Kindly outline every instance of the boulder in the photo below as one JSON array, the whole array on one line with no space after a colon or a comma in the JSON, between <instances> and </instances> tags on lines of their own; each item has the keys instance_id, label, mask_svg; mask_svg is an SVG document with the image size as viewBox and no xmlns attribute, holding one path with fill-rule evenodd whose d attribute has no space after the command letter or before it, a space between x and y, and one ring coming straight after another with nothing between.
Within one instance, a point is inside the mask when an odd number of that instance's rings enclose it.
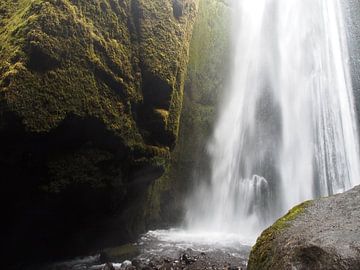
<instances>
[{"instance_id":1,"label":"boulder","mask_svg":"<svg viewBox=\"0 0 360 270\"><path fill-rule=\"evenodd\" d=\"M261 234L251 252L248 265L248 270L275 269L296 269L300 270L304 269L360 269L360 185L344 193L303 203L290 210L288 214L281 218Z\"/></svg>"}]
</instances>

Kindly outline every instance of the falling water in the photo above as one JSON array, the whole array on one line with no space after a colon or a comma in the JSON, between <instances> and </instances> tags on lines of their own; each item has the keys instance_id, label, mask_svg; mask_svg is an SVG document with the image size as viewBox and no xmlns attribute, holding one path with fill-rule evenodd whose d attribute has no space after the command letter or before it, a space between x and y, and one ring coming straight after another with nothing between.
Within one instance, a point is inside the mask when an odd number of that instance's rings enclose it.
<instances>
[{"instance_id":1,"label":"falling water","mask_svg":"<svg viewBox=\"0 0 360 270\"><path fill-rule=\"evenodd\" d=\"M211 181L202 181L189 203L187 218L188 227L193 230L231 233L235 233L240 237L253 241L262 229L299 202L316 197L342 192L360 183L359 159L356 120L348 61L348 50L340 3L336 0L233 0L233 11L234 59L231 86L220 110L220 114L208 149L211 159Z\"/></svg>"}]
</instances>

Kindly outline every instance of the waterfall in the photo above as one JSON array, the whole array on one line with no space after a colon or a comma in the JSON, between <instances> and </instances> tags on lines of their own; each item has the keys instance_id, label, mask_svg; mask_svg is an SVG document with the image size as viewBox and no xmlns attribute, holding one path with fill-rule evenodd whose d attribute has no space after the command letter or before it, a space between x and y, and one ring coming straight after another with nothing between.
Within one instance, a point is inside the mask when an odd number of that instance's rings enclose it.
<instances>
[{"instance_id":1,"label":"waterfall","mask_svg":"<svg viewBox=\"0 0 360 270\"><path fill-rule=\"evenodd\" d=\"M190 230L230 233L234 233L245 240L254 241L260 231L273 222L293 206L305 200L341 192L349 189L360 182L358 133L348 60L349 58L341 5L338 0L233 0L233 65L230 86L220 107L220 113L211 139L208 144L208 150L211 160L211 179L203 179L195 189L194 194L189 201L186 218L187 226Z\"/></svg>"}]
</instances>

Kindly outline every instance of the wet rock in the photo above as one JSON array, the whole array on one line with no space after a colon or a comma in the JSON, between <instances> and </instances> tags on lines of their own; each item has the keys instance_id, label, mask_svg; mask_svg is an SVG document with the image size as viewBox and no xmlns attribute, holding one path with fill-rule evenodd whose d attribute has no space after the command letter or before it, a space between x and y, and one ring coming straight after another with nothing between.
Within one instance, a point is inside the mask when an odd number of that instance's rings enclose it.
<instances>
[{"instance_id":1,"label":"wet rock","mask_svg":"<svg viewBox=\"0 0 360 270\"><path fill-rule=\"evenodd\" d=\"M308 202L294 208L287 215L280 219L272 226L263 232L259 238L250 255L248 266L248 270L275 269L281 270L286 269L325 269L329 270L334 269L360 269L360 185L345 193Z\"/></svg>"},{"instance_id":2,"label":"wet rock","mask_svg":"<svg viewBox=\"0 0 360 270\"><path fill-rule=\"evenodd\" d=\"M178 19L183 15L183 11L184 7L183 1L179 0L173 0L173 11L174 17Z\"/></svg>"},{"instance_id":3,"label":"wet rock","mask_svg":"<svg viewBox=\"0 0 360 270\"><path fill-rule=\"evenodd\" d=\"M231 266L225 267L226 270L238 270L242 268Z\"/></svg>"},{"instance_id":4,"label":"wet rock","mask_svg":"<svg viewBox=\"0 0 360 270\"><path fill-rule=\"evenodd\" d=\"M135 266L137 268L141 265L141 261L137 259L133 259L135 260L131 260L133 261L131 262L133 266Z\"/></svg>"},{"instance_id":5,"label":"wet rock","mask_svg":"<svg viewBox=\"0 0 360 270\"><path fill-rule=\"evenodd\" d=\"M102 270L115 270L115 269L112 263L106 263L104 267L103 266Z\"/></svg>"},{"instance_id":6,"label":"wet rock","mask_svg":"<svg viewBox=\"0 0 360 270\"><path fill-rule=\"evenodd\" d=\"M152 270L153 268L149 266L144 266L140 269L143 270Z\"/></svg>"},{"instance_id":7,"label":"wet rock","mask_svg":"<svg viewBox=\"0 0 360 270\"><path fill-rule=\"evenodd\" d=\"M214 270L218 269L225 270L234 270L243 269L246 265L245 261L247 256L242 259L239 257L230 256L227 253L220 250L211 251L210 256L203 252L196 252L192 250L187 250L180 253L178 259L169 257L159 257L148 260L136 260L132 262L134 267L136 264L136 269L147 270L155 269L158 270L192 270L205 269Z\"/></svg>"},{"instance_id":8,"label":"wet rock","mask_svg":"<svg viewBox=\"0 0 360 270\"><path fill-rule=\"evenodd\" d=\"M187 249L186 252L188 253L184 253L180 256L179 260L182 264L189 265L197 261L199 256L193 255L192 256L192 251L191 249Z\"/></svg>"},{"instance_id":9,"label":"wet rock","mask_svg":"<svg viewBox=\"0 0 360 270\"><path fill-rule=\"evenodd\" d=\"M190 264L191 263L190 259L189 259L187 254L183 254L181 257L181 261L182 261L186 264Z\"/></svg>"},{"instance_id":10,"label":"wet rock","mask_svg":"<svg viewBox=\"0 0 360 270\"><path fill-rule=\"evenodd\" d=\"M125 260L121 265L121 269L130 269L128 268L132 266L132 265L131 261L127 260Z\"/></svg>"},{"instance_id":11,"label":"wet rock","mask_svg":"<svg viewBox=\"0 0 360 270\"><path fill-rule=\"evenodd\" d=\"M134 259L133 261L132 259L132 267L133 265L136 269L137 270L144 270L153 269L151 268L150 267L145 265L145 262L142 262L142 261L138 259Z\"/></svg>"}]
</instances>

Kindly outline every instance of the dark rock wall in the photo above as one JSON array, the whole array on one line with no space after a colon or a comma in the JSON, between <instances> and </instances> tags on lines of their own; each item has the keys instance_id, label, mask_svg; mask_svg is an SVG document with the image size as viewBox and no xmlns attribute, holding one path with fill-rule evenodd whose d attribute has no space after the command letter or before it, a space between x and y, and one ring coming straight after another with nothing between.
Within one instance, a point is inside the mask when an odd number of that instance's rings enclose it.
<instances>
[{"instance_id":1,"label":"dark rock wall","mask_svg":"<svg viewBox=\"0 0 360 270\"><path fill-rule=\"evenodd\" d=\"M4 245L20 262L23 255L33 259L37 257L49 257L53 254L64 255L82 252L100 245L111 245L131 238L145 229L143 217L138 211L141 207L151 183L163 174L170 158L170 153L177 142L190 38L197 11L197 0L103 0L99 1L71 0L5 0L0 2L0 163L2 185L1 190L6 223Z\"/></svg>"}]
</instances>

